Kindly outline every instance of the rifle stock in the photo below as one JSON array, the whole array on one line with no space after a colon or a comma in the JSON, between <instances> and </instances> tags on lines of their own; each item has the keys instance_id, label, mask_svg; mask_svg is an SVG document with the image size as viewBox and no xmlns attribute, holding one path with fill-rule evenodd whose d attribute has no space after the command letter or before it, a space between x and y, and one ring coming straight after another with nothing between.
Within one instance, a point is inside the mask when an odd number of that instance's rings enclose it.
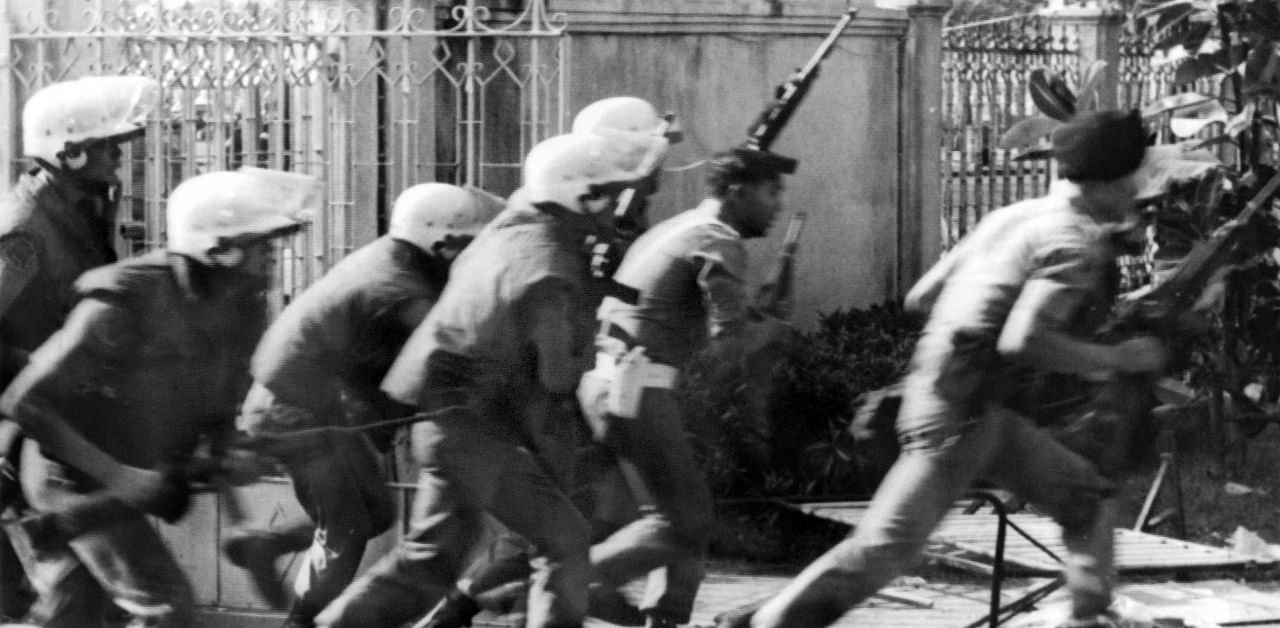
<instances>
[{"instance_id":1,"label":"rifle stock","mask_svg":"<svg viewBox=\"0 0 1280 628\"><path fill-rule=\"evenodd\" d=\"M807 217L804 212L798 212L792 216L772 273L760 291L757 302L758 308L764 312L782 319L789 318L789 312L794 290L794 267L799 238Z\"/></svg>"}]
</instances>

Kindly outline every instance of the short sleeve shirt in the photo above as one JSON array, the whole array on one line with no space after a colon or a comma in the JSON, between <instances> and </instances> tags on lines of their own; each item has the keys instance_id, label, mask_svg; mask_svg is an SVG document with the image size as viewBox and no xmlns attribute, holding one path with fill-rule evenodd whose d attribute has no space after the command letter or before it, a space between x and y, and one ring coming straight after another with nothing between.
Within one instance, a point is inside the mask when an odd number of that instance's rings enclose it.
<instances>
[{"instance_id":1,"label":"short sleeve shirt","mask_svg":"<svg viewBox=\"0 0 1280 628\"><path fill-rule=\"evenodd\" d=\"M747 321L750 313L746 276L748 258L739 233L717 217L717 205L703 204L656 225L639 238L628 251L614 278L621 283L637 289L640 295L637 304L628 304L612 297L606 298L599 311L600 320L620 328L645 349L650 358L681 366L713 338L738 333Z\"/></svg>"},{"instance_id":2,"label":"short sleeve shirt","mask_svg":"<svg viewBox=\"0 0 1280 628\"><path fill-rule=\"evenodd\" d=\"M934 305L917 350L917 359L922 355L947 356L958 332L995 342L1024 286L1035 280L1050 294L1047 305L1035 314L1046 326L1070 332L1071 322L1096 294L1106 293L1114 251L1110 245L1112 228L1096 221L1080 205L1080 199L1061 192L1004 207L986 216L955 252L961 255Z\"/></svg>"}]
</instances>

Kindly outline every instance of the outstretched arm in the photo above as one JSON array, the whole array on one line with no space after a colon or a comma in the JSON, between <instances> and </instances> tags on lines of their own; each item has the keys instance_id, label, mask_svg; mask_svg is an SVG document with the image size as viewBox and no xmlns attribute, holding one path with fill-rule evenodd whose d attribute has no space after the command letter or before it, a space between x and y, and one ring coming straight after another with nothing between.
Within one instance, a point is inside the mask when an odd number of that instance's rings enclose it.
<instances>
[{"instance_id":1,"label":"outstretched arm","mask_svg":"<svg viewBox=\"0 0 1280 628\"><path fill-rule=\"evenodd\" d=\"M786 336L791 328L783 321L764 314L752 307L745 280L740 269L745 267L745 259L736 259L731 250L724 255L710 254L700 258L701 267L697 280L707 314L708 331L711 343L710 350L720 360L737 361L757 355Z\"/></svg>"},{"instance_id":2,"label":"outstretched arm","mask_svg":"<svg viewBox=\"0 0 1280 628\"><path fill-rule=\"evenodd\" d=\"M1068 242L1057 246L1043 257L1039 266L1025 284L1009 314L998 340L997 349L1002 355L1047 371L1072 373L1087 376L1116 372L1143 372L1159 370L1167 359L1161 343L1151 338L1135 338L1116 344L1100 344L1067 332L1070 321L1084 304L1091 290L1107 279L1104 260L1084 242Z\"/></svg>"},{"instance_id":3,"label":"outstretched arm","mask_svg":"<svg viewBox=\"0 0 1280 628\"><path fill-rule=\"evenodd\" d=\"M16 419L28 435L38 440L45 451L109 485L118 477L128 477L130 469L87 440L66 417L63 401L70 395L90 392L104 381L103 375L115 365L136 345L133 325L127 312L112 304L93 298L86 298L72 311L63 327L33 353L31 361L0 398L0 411Z\"/></svg>"}]
</instances>

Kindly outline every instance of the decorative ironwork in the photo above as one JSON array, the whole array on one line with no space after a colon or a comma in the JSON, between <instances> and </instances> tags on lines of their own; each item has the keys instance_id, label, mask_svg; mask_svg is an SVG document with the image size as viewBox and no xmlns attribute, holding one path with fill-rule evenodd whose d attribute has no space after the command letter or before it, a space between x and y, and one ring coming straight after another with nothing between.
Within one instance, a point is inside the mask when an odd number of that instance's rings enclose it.
<instances>
[{"instance_id":1,"label":"decorative ironwork","mask_svg":"<svg viewBox=\"0 0 1280 628\"><path fill-rule=\"evenodd\" d=\"M1030 72L1039 67L1049 67L1065 77L1070 85L1077 84L1079 36L1077 29L1055 24L1039 16L1030 15L945 28L944 35L943 94L943 195L942 228L944 249L950 247L990 210L1043 192L1051 179L1051 165L1044 160L1015 162L1010 151L997 148L1000 135L1016 121L1037 113L1027 88Z\"/></svg>"},{"instance_id":2,"label":"decorative ironwork","mask_svg":"<svg viewBox=\"0 0 1280 628\"><path fill-rule=\"evenodd\" d=\"M357 244L376 235L394 196L407 186L430 180L476 185L505 196L518 184L520 159L536 141L565 129L567 42L565 16L547 11L545 0L527 0L515 11L467 0L89 0L9 0L8 61L1 88L16 106L2 113L6 129L16 129L19 106L31 92L51 82L92 74L137 74L161 80L164 104L151 121L147 136L126 149L123 223L139 239L123 243L135 252L163 245L165 196L181 180L201 172L252 165L306 172L326 181L326 207L312 228L288 244L281 263L283 292L287 296L306 286ZM22 166L15 141L9 154L0 155L12 177Z\"/></svg>"}]
</instances>

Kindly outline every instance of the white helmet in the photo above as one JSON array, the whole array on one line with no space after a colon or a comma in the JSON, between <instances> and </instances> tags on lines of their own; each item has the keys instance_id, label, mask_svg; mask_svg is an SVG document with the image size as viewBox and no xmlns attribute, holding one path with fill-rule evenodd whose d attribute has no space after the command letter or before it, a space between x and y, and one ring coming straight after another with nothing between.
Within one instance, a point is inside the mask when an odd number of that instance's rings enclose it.
<instances>
[{"instance_id":1,"label":"white helmet","mask_svg":"<svg viewBox=\"0 0 1280 628\"><path fill-rule=\"evenodd\" d=\"M296 173L247 167L234 171L218 171L195 176L182 182L169 195L167 209L167 247L170 251L184 254L205 263L214 263L211 252L251 241L285 236L300 230L309 219L309 213L317 208L321 195L320 182L314 177Z\"/></svg>"},{"instance_id":2,"label":"white helmet","mask_svg":"<svg viewBox=\"0 0 1280 628\"><path fill-rule=\"evenodd\" d=\"M436 244L442 242L449 236L474 235L503 209L505 202L502 198L474 187L461 187L444 183L433 182L414 185L404 190L397 198L392 209L388 233L392 237L411 243L424 251L430 252Z\"/></svg>"},{"instance_id":3,"label":"white helmet","mask_svg":"<svg viewBox=\"0 0 1280 628\"><path fill-rule=\"evenodd\" d=\"M625 184L643 178L647 173L638 169L633 156L598 134L569 133L546 139L535 146L526 157L523 168L523 186L527 199L532 203L554 203L576 213L594 213L580 202L584 196L590 197L605 193L609 184L619 184L616 191L621 192Z\"/></svg>"},{"instance_id":4,"label":"white helmet","mask_svg":"<svg viewBox=\"0 0 1280 628\"><path fill-rule=\"evenodd\" d=\"M102 77L94 76L52 84L39 90L28 99L22 112L24 155L41 159L51 165L76 170L84 165L83 148L92 141L123 141L144 133L146 118L160 100L160 87L158 81L142 76L120 76Z\"/></svg>"},{"instance_id":5,"label":"white helmet","mask_svg":"<svg viewBox=\"0 0 1280 628\"><path fill-rule=\"evenodd\" d=\"M661 115L654 106L644 99L628 96L617 96L599 100L587 106L575 117L572 127L573 133L594 133L604 137L629 154L636 163L630 168L649 173L656 169L664 158L670 145L681 141L682 135L676 125L674 114Z\"/></svg>"}]
</instances>

